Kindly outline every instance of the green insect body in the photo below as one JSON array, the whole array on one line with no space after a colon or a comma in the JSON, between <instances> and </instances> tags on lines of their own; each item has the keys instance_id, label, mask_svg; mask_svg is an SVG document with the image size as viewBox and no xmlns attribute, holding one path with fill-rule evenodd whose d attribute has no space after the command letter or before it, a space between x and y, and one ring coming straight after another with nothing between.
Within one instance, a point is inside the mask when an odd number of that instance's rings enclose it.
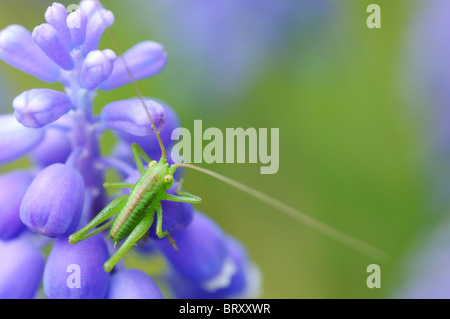
<instances>
[{"instance_id":1,"label":"green insect body","mask_svg":"<svg viewBox=\"0 0 450 319\"><path fill-rule=\"evenodd\" d=\"M123 240L125 241L104 265L105 271L111 271L114 266L128 251L132 249L139 240L144 237L153 223L156 214L156 233L159 238L167 237L172 245L176 249L175 242L167 231L162 231L163 212L161 206L161 201L165 200L195 204L200 203L201 197L177 190L177 196L165 192L173 186L174 180L173 175L178 165L168 166L164 151L159 162L152 161L136 143L131 145L133 156L141 176L136 184L122 183L105 183L104 187L108 189L125 188L131 188L129 195L119 196L110 203L84 227L69 237L69 243L74 244L90 237L110 227L108 238L111 239L115 246ZM140 155L148 162L148 169L145 171ZM117 214L113 220L105 222L115 214Z\"/></svg>"}]
</instances>

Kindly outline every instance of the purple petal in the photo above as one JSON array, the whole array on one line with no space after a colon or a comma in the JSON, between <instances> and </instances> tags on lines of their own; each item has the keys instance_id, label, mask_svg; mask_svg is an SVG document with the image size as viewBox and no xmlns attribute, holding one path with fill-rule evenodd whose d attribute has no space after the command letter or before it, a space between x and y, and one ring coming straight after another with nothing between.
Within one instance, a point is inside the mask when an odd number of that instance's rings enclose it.
<instances>
[{"instance_id":1,"label":"purple petal","mask_svg":"<svg viewBox=\"0 0 450 319\"><path fill-rule=\"evenodd\" d=\"M82 67L80 78L81 85L85 88L89 90L95 89L97 87L110 76L113 66L113 62L116 57L112 50L106 50L102 51L98 50L93 51L89 52L84 61Z\"/></svg>"},{"instance_id":2,"label":"purple petal","mask_svg":"<svg viewBox=\"0 0 450 319\"><path fill-rule=\"evenodd\" d=\"M45 13L45 18L47 22L55 28L61 41L66 47L66 48L71 49L71 36L70 31L67 25L67 12L66 8L62 4L54 2L52 6L48 7Z\"/></svg>"},{"instance_id":3,"label":"purple petal","mask_svg":"<svg viewBox=\"0 0 450 319\"><path fill-rule=\"evenodd\" d=\"M159 144L155 134L153 132L146 136L138 136L125 133L119 130L117 133L118 137L123 140L129 144L135 143L139 144L148 155L153 159L159 159L161 156L161 152ZM173 129L180 127L180 121L177 114L171 107L164 103L156 100L154 100L158 103L163 107L164 119L164 126L159 130L159 134L164 145L169 146L172 142L171 136ZM170 156L170 152L168 152L167 156Z\"/></svg>"},{"instance_id":4,"label":"purple petal","mask_svg":"<svg viewBox=\"0 0 450 319\"><path fill-rule=\"evenodd\" d=\"M20 211L20 217L22 221L29 229L51 237L60 236L72 233L80 221L84 198L84 183L82 178L78 171L66 165L57 163L50 166L41 171L31 184L26 193L21 204Z\"/></svg>"},{"instance_id":5,"label":"purple petal","mask_svg":"<svg viewBox=\"0 0 450 319\"><path fill-rule=\"evenodd\" d=\"M57 30L53 26L49 24L44 23L36 27L33 31L32 36L35 42L48 57L65 70L72 70L74 67L74 62L71 55L69 51L62 41L59 38Z\"/></svg>"},{"instance_id":6,"label":"purple petal","mask_svg":"<svg viewBox=\"0 0 450 319\"><path fill-rule=\"evenodd\" d=\"M13 104L15 111L15 115L18 121L23 125L27 127L34 128L42 127L55 121L68 112L72 105L71 100L65 93L49 89L32 89L22 93L14 99Z\"/></svg>"},{"instance_id":7,"label":"purple petal","mask_svg":"<svg viewBox=\"0 0 450 319\"><path fill-rule=\"evenodd\" d=\"M101 9L96 11L89 17L86 28L86 36L85 41L82 47L83 56L87 56L89 52L97 49L100 39L104 31L114 23L114 17L113 13L105 9Z\"/></svg>"},{"instance_id":8,"label":"purple petal","mask_svg":"<svg viewBox=\"0 0 450 319\"><path fill-rule=\"evenodd\" d=\"M235 238L227 237L227 247L228 257L234 264L236 271L225 285L221 288L213 290L209 290L197 283L193 283L174 272L170 273L166 278L173 293L176 298L185 299L207 299L240 298L255 298L260 294L261 277L258 269L249 258L245 249Z\"/></svg>"},{"instance_id":9,"label":"purple petal","mask_svg":"<svg viewBox=\"0 0 450 319\"><path fill-rule=\"evenodd\" d=\"M128 269L126 270L120 270L112 275L107 299L163 299L163 295L154 281L145 273L137 269Z\"/></svg>"},{"instance_id":10,"label":"purple petal","mask_svg":"<svg viewBox=\"0 0 450 319\"><path fill-rule=\"evenodd\" d=\"M25 127L18 123L13 113L8 115L0 115L0 136L2 137L0 140L0 149L2 150L0 153L0 163L6 163L20 158L41 142L44 136L44 131L39 129L33 129Z\"/></svg>"},{"instance_id":11,"label":"purple petal","mask_svg":"<svg viewBox=\"0 0 450 319\"><path fill-rule=\"evenodd\" d=\"M227 254L224 235L222 231L211 219L200 213L196 212L191 223L181 231L173 236L179 251L177 251L170 245L168 240L155 241L155 244L165 256L173 267L184 277L190 281L201 284L205 284L216 279L223 272L226 261Z\"/></svg>"},{"instance_id":12,"label":"purple petal","mask_svg":"<svg viewBox=\"0 0 450 319\"><path fill-rule=\"evenodd\" d=\"M129 100L123 100L112 102L107 105L103 108L101 113L102 119L107 125L110 128L133 135L144 136L152 134L153 130L149 119L140 99L131 99ZM164 126L164 109L161 105L150 99L144 100L151 117L157 128L159 130Z\"/></svg>"},{"instance_id":13,"label":"purple petal","mask_svg":"<svg viewBox=\"0 0 450 319\"><path fill-rule=\"evenodd\" d=\"M46 82L56 82L59 78L60 74L60 70L56 64L42 52L40 48L35 44L29 31L25 28L19 25L11 25L0 32L0 59L14 67L34 76Z\"/></svg>"},{"instance_id":14,"label":"purple petal","mask_svg":"<svg viewBox=\"0 0 450 319\"><path fill-rule=\"evenodd\" d=\"M19 210L21 202L29 186L33 179L32 175L24 171L13 171L0 176L0 239L4 240L8 240L17 236L20 232L26 228L20 219Z\"/></svg>"},{"instance_id":15,"label":"purple petal","mask_svg":"<svg viewBox=\"0 0 450 319\"><path fill-rule=\"evenodd\" d=\"M45 130L45 136L41 143L34 148L30 153L30 155L34 162L35 163L42 167L46 167L52 164L57 163L63 163L66 161L72 150L71 142L66 132L56 129L49 129L51 128Z\"/></svg>"},{"instance_id":16,"label":"purple petal","mask_svg":"<svg viewBox=\"0 0 450 319\"><path fill-rule=\"evenodd\" d=\"M86 27L88 19L87 15L84 11L80 10L75 11L70 13L67 17L66 22L70 32L72 40L73 47L77 47L84 43L86 34Z\"/></svg>"},{"instance_id":17,"label":"purple petal","mask_svg":"<svg viewBox=\"0 0 450 319\"><path fill-rule=\"evenodd\" d=\"M0 262L0 299L27 299L34 298L40 283L44 267L45 260L43 255L37 249L26 243L23 239L19 238L11 241L0 241L0 254L2 258L2 262Z\"/></svg>"},{"instance_id":18,"label":"purple petal","mask_svg":"<svg viewBox=\"0 0 450 319\"><path fill-rule=\"evenodd\" d=\"M164 51L163 46L155 42L149 41L139 43L128 50L123 55L123 57L118 58L114 63L113 71L108 80L103 83L100 87L103 90L110 90L129 83L131 82L126 66L127 66L136 81L145 78L156 75L156 74L160 73L166 64L167 60L167 55ZM125 65L123 60L125 59L126 67Z\"/></svg>"},{"instance_id":19,"label":"purple petal","mask_svg":"<svg viewBox=\"0 0 450 319\"><path fill-rule=\"evenodd\" d=\"M103 270L103 265L109 257L106 244L101 234L99 234L78 243L70 245L67 237L61 237L56 240L49 255L45 268L43 280L44 290L48 298L65 299L69 298L78 299L90 299L105 298L109 284L109 274Z\"/></svg>"}]
</instances>

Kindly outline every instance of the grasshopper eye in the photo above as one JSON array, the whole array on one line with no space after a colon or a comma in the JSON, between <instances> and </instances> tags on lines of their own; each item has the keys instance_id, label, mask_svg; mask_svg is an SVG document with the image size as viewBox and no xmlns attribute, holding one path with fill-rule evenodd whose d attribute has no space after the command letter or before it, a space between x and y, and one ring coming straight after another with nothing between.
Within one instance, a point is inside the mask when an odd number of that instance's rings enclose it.
<instances>
[{"instance_id":1,"label":"grasshopper eye","mask_svg":"<svg viewBox=\"0 0 450 319\"><path fill-rule=\"evenodd\" d=\"M157 164L158 163L154 160L150 162L149 161L148 167L150 168Z\"/></svg>"},{"instance_id":2,"label":"grasshopper eye","mask_svg":"<svg viewBox=\"0 0 450 319\"><path fill-rule=\"evenodd\" d=\"M164 182L167 184L172 182L173 180L173 176L171 175L166 175L164 178Z\"/></svg>"}]
</instances>

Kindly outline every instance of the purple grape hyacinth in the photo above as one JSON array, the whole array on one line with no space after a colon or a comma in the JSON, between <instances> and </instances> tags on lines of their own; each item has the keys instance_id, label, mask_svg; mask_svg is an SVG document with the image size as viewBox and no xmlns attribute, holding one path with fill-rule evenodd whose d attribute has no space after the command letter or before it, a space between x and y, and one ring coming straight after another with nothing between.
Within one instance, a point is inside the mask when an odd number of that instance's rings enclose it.
<instances>
[{"instance_id":1,"label":"purple grape hyacinth","mask_svg":"<svg viewBox=\"0 0 450 319\"><path fill-rule=\"evenodd\" d=\"M250 260L243 246L228 236L209 218L194 210L191 204L163 202L163 230L170 230L180 248L179 253L168 247L168 240L153 235L155 228L151 227L144 243L149 249L140 252L161 255L167 263L158 278L170 291L163 295L156 280L140 269L127 269L120 262L110 274L103 270L103 264L115 250L105 239L106 234L99 234L73 245L68 242L69 235L84 226L112 199L103 187L106 170L115 169L124 180L134 181L138 178L130 146L135 141L154 159L162 153L140 99L126 99L112 102L103 107L101 115L94 116L92 106L98 90L111 90L132 82L123 60L111 49L97 49L101 36L114 22L114 15L95 0L81 0L77 10L69 14L62 4L54 3L45 12L45 22L31 32L19 25L11 25L0 31L0 60L45 82L61 82L65 91L42 88L34 88L21 93L11 102L15 113L0 116L0 163L7 163L28 155L32 166L28 169L13 171L0 176L0 198L4 199L0 208L0 298L32 298L38 296L39 284L43 282L41 295L50 298L158 298L169 297L194 298L218 298L254 296L245 294L260 284L258 269ZM145 40L123 53L130 71L136 80L156 75L162 71L167 61L167 54L160 44ZM172 130L179 125L178 115L171 107L157 100L146 98L144 102L165 146L170 149ZM107 129L113 130L118 140L116 148L110 156L100 152L100 138ZM44 251L50 251L46 259Z\"/></svg>"}]
</instances>

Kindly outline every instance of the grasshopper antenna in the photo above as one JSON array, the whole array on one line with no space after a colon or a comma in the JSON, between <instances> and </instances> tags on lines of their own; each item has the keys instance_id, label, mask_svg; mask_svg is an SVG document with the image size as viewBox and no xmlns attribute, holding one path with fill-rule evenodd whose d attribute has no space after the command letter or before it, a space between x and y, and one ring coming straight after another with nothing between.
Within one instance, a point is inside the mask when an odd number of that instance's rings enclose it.
<instances>
[{"instance_id":1,"label":"grasshopper antenna","mask_svg":"<svg viewBox=\"0 0 450 319\"><path fill-rule=\"evenodd\" d=\"M186 167L198 171L215 178L236 188L259 200L280 211L286 215L338 241L370 257L380 261L385 261L389 257L387 253L371 245L349 235L307 215L287 205L281 201L225 176L204 168L190 164L184 163L178 163L171 166L175 169L178 167Z\"/></svg>"},{"instance_id":2,"label":"grasshopper antenna","mask_svg":"<svg viewBox=\"0 0 450 319\"><path fill-rule=\"evenodd\" d=\"M167 158L166 151L158 131L157 130L154 122L152 119L148 109L147 109L143 95L139 88L135 79L127 63L125 58L123 56L123 52L120 47L113 33L110 28L106 28L106 31L117 53L119 58L121 58L127 73L136 92L140 100L148 118L150 120L152 128L157 138L162 154L161 156L165 159ZM102 9L102 6L98 0L93 0L98 7Z\"/></svg>"}]
</instances>

